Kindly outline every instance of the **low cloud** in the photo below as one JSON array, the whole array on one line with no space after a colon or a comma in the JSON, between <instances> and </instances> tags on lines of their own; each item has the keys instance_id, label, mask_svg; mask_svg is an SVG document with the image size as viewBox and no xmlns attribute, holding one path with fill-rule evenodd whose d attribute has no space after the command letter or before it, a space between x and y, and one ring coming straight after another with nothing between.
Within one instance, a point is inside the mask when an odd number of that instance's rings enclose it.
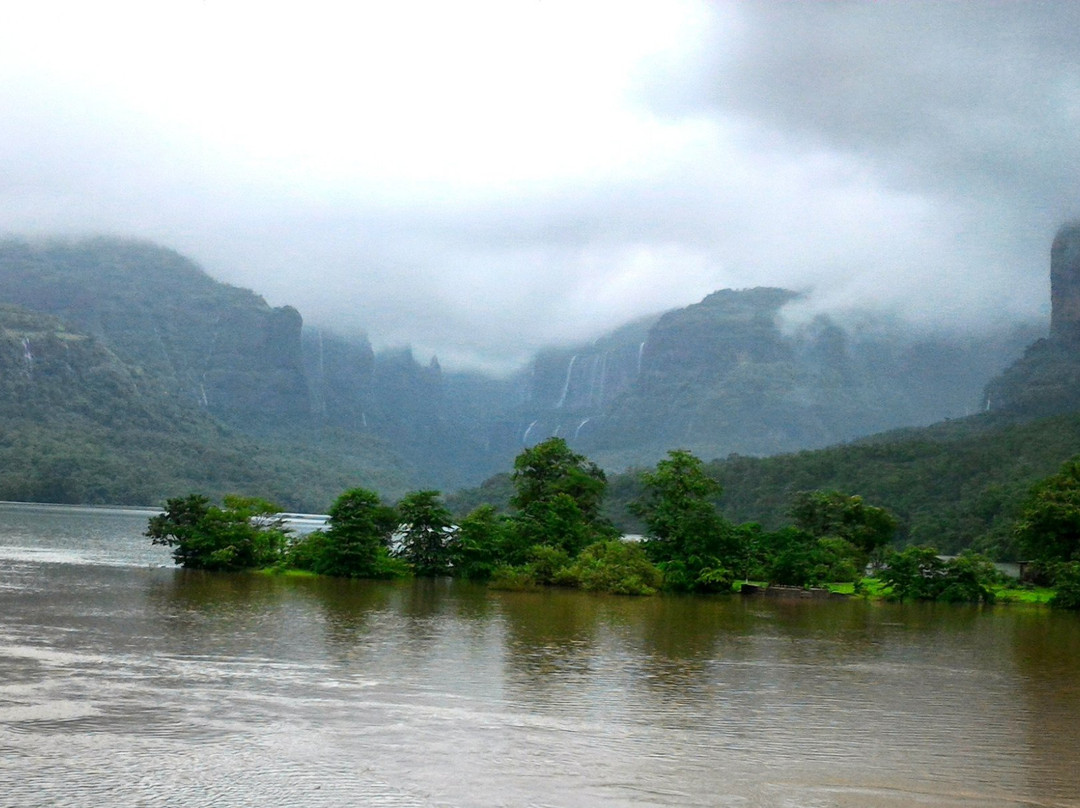
<instances>
[{"instance_id":1,"label":"low cloud","mask_svg":"<svg viewBox=\"0 0 1080 808\"><path fill-rule=\"evenodd\" d=\"M786 286L806 293L787 315L793 322L823 312L868 308L928 328L969 329L1047 316L1049 242L1059 222L1080 214L1080 57L1072 41L1080 19L1075 3L688 3L594 6L546 3L509 11L504 4L467 4L451 16L422 3L387 12L339 11L333 3L290 13L214 3L123 16L124 7L106 4L71 20L28 9L0 41L0 217L8 234L111 234L153 239L194 257L216 278L253 288L275 305L292 304L311 322L369 335L376 345L412 345L421 358L436 353L446 367L512 368L544 344L585 341L636 316L690 303L721 287Z\"/></svg>"}]
</instances>

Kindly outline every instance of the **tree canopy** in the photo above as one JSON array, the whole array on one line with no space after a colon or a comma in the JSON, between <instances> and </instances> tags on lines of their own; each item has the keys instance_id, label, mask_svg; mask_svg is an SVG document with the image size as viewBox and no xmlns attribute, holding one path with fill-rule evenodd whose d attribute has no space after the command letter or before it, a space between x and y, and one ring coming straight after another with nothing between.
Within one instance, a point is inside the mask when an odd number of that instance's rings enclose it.
<instances>
[{"instance_id":1,"label":"tree canopy","mask_svg":"<svg viewBox=\"0 0 1080 808\"><path fill-rule=\"evenodd\" d=\"M167 500L164 511L150 519L145 533L154 543L172 547L175 561L183 567L210 570L234 570L258 568L278 561L286 544L287 532L278 516L279 507L262 499L227 495L222 507L212 505L206 496L194 494Z\"/></svg>"}]
</instances>

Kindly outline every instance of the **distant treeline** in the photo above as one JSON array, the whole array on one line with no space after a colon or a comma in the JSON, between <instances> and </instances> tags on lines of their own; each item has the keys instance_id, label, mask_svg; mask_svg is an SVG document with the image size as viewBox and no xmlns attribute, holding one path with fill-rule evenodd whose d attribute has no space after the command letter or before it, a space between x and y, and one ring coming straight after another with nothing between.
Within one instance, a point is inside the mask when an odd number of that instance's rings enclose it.
<instances>
[{"instance_id":1,"label":"distant treeline","mask_svg":"<svg viewBox=\"0 0 1080 808\"><path fill-rule=\"evenodd\" d=\"M787 510L789 524L770 530L755 522L736 524L722 516L717 506L723 487L703 463L688 451L674 450L653 469L639 474L640 493L628 506L645 528L641 542L626 541L602 509L608 485L604 471L556 437L522 451L514 461L508 514L485 502L455 521L436 490L413 491L392 507L371 490L359 488L341 494L330 509L328 527L297 538L288 535L271 502L231 496L219 507L198 493L167 501L165 511L151 519L146 533L154 542L172 547L175 560L186 567L214 570L272 568L346 577L453 576L490 582L493 587L516 589L557 586L628 595L649 595L661 590L700 593L732 592L737 580L803 587L849 582L858 593L868 570L877 570L876 587L895 599L991 602L1003 580L988 558L969 551L947 560L932 546L915 546L899 552L888 548L899 523L887 509L864 502L862 497L834 490L796 492ZM1031 490L1012 534L1045 576L1058 583L1060 604L1072 606L1070 587L1080 588L1080 462L1073 462Z\"/></svg>"}]
</instances>

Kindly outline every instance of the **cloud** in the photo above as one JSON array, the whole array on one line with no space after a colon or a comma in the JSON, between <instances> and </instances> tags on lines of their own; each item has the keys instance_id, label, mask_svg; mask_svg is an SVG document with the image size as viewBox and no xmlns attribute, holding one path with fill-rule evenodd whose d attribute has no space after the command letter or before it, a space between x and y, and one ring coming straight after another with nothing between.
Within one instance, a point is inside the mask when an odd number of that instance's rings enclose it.
<instances>
[{"instance_id":1,"label":"cloud","mask_svg":"<svg viewBox=\"0 0 1080 808\"><path fill-rule=\"evenodd\" d=\"M420 356L436 352L445 366L509 369L543 344L589 340L632 317L690 303L719 287L786 286L808 292L789 317L869 306L926 327L969 328L1046 316L1048 243L1060 220L1080 214L1080 59L1071 40L1080 18L1075 3L540 3L262 4L210 3L23 4L0 34L0 217L11 233L109 233L153 239L193 256L216 278L253 288L274 304L295 304L309 321L367 333L377 345L412 344Z\"/></svg>"}]
</instances>

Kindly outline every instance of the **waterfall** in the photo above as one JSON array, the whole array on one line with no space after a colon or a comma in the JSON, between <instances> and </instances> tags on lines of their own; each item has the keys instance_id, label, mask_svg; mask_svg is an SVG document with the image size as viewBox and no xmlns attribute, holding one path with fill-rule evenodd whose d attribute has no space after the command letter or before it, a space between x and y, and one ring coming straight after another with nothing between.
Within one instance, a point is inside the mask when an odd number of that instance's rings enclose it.
<instances>
[{"instance_id":1,"label":"waterfall","mask_svg":"<svg viewBox=\"0 0 1080 808\"><path fill-rule=\"evenodd\" d=\"M582 428L585 424L591 420L591 418L587 417L578 425L574 433L574 440L576 440Z\"/></svg>"},{"instance_id":2,"label":"waterfall","mask_svg":"<svg viewBox=\"0 0 1080 808\"><path fill-rule=\"evenodd\" d=\"M646 341L642 341L639 346L637 358L637 375L641 375L643 354L646 345Z\"/></svg>"},{"instance_id":3,"label":"waterfall","mask_svg":"<svg viewBox=\"0 0 1080 808\"><path fill-rule=\"evenodd\" d=\"M561 408L564 406L570 386L572 373L578 355L574 354L571 359L567 371L561 396L556 405L556 408Z\"/></svg>"},{"instance_id":4,"label":"waterfall","mask_svg":"<svg viewBox=\"0 0 1080 808\"><path fill-rule=\"evenodd\" d=\"M591 361L589 377L589 391L587 404L591 407L596 406L596 393L602 362L602 355L598 354L591 356Z\"/></svg>"},{"instance_id":5,"label":"waterfall","mask_svg":"<svg viewBox=\"0 0 1080 808\"><path fill-rule=\"evenodd\" d=\"M604 397L608 365L608 353L606 350L601 358L600 369L599 397L594 406L601 408L604 404Z\"/></svg>"},{"instance_id":6,"label":"waterfall","mask_svg":"<svg viewBox=\"0 0 1080 808\"><path fill-rule=\"evenodd\" d=\"M24 359L27 367L27 371L29 374L32 370L34 359L31 348L30 342L28 337L23 337L22 341L22 345L24 349Z\"/></svg>"},{"instance_id":7,"label":"waterfall","mask_svg":"<svg viewBox=\"0 0 1080 808\"><path fill-rule=\"evenodd\" d=\"M318 364L320 384L324 384L324 361L323 338L321 329L317 329L316 332L318 336Z\"/></svg>"},{"instance_id":8,"label":"waterfall","mask_svg":"<svg viewBox=\"0 0 1080 808\"><path fill-rule=\"evenodd\" d=\"M527 445L527 439L529 434L538 421L534 420L527 428L524 433L522 437L522 445Z\"/></svg>"}]
</instances>

